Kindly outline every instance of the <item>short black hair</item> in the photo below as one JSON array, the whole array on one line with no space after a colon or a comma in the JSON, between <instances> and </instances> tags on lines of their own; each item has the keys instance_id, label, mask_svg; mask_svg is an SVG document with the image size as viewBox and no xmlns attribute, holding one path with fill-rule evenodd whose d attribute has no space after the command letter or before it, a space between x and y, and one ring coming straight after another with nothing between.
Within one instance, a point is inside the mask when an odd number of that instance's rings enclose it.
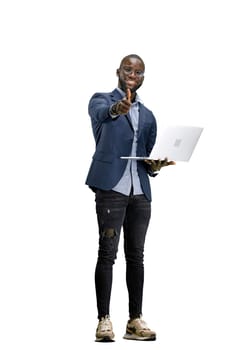
<instances>
[{"instance_id":1,"label":"short black hair","mask_svg":"<svg viewBox=\"0 0 233 350\"><path fill-rule=\"evenodd\" d=\"M126 56L121 60L120 67L121 67L124 61L129 58L133 58L137 59L141 61L144 67L145 70L145 64L143 60L139 55L135 54L130 54Z\"/></svg>"}]
</instances>

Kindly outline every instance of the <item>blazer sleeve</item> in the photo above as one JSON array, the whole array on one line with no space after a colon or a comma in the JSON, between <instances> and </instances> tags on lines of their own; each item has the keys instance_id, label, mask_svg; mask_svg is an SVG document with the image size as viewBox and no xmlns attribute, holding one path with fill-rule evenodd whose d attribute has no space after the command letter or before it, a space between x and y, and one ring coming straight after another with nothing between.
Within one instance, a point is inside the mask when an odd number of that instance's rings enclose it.
<instances>
[{"instance_id":1,"label":"blazer sleeve","mask_svg":"<svg viewBox=\"0 0 233 350\"><path fill-rule=\"evenodd\" d=\"M108 94L104 93L95 93L90 100L88 106L88 112L91 118L92 127L94 136L97 143L97 141L100 135L102 128L102 124L111 121L112 117L110 115L109 110L112 103L111 99L110 99Z\"/></svg>"}]
</instances>

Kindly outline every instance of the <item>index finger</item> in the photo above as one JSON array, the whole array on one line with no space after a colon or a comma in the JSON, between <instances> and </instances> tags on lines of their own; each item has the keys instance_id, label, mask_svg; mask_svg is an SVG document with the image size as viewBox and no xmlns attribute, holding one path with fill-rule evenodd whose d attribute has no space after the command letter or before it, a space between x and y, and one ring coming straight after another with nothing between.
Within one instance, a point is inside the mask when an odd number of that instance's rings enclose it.
<instances>
[{"instance_id":1,"label":"index finger","mask_svg":"<svg viewBox=\"0 0 233 350\"><path fill-rule=\"evenodd\" d=\"M176 165L176 162L174 161L167 161L163 164L166 166L172 165Z\"/></svg>"}]
</instances>

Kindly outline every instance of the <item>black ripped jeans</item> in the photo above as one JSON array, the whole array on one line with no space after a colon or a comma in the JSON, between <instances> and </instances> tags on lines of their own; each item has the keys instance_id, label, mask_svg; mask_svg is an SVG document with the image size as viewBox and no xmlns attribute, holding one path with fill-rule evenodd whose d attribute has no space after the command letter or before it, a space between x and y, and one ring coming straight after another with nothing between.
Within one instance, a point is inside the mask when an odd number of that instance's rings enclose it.
<instances>
[{"instance_id":1,"label":"black ripped jeans","mask_svg":"<svg viewBox=\"0 0 233 350\"><path fill-rule=\"evenodd\" d=\"M139 317L142 313L143 286L144 282L144 248L145 238L151 214L151 203L146 199L144 195L132 195L128 196L112 191L108 191L96 190L96 210L99 228L99 243L98 258L95 273L95 280L98 316L99 319L104 316L109 314L110 301L112 284L112 275L113 265L116 259L121 229L123 226L124 238L124 249L126 261L126 281L128 290L129 302L129 317L134 318Z\"/></svg>"}]
</instances>

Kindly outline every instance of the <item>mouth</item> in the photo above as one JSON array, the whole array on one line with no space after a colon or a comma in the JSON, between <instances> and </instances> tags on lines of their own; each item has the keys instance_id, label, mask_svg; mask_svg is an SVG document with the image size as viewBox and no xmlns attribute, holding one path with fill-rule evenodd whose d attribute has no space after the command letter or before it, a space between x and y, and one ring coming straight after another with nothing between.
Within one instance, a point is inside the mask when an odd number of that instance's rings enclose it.
<instances>
[{"instance_id":1,"label":"mouth","mask_svg":"<svg viewBox=\"0 0 233 350\"><path fill-rule=\"evenodd\" d=\"M126 79L125 84L128 88L131 88L135 86L136 85L134 81L132 80L127 80Z\"/></svg>"}]
</instances>

